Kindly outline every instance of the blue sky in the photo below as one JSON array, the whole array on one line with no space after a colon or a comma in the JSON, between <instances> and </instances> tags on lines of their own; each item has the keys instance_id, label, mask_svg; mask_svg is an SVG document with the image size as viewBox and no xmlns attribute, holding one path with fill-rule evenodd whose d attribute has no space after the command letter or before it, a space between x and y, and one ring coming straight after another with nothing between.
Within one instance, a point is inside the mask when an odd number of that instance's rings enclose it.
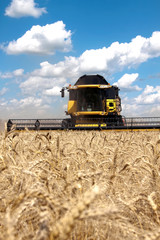
<instances>
[{"instance_id":1,"label":"blue sky","mask_svg":"<svg viewBox=\"0 0 160 240\"><path fill-rule=\"evenodd\" d=\"M11 118L37 118L64 117L64 112L66 108L68 96L61 100L60 91L61 87L66 86L70 83L74 84L78 78L84 74L101 74L112 84L119 85L123 109L122 114L126 116L160 116L160 4L159 0L91 0L20 0L0 0L0 74L0 118L4 119Z\"/></svg>"}]
</instances>

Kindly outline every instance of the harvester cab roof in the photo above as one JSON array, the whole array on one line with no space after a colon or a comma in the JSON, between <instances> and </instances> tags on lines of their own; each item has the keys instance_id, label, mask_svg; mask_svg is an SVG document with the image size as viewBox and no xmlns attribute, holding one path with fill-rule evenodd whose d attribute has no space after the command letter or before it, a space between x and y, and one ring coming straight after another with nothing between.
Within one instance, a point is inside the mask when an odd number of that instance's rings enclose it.
<instances>
[{"instance_id":1,"label":"harvester cab roof","mask_svg":"<svg viewBox=\"0 0 160 240\"><path fill-rule=\"evenodd\" d=\"M99 75L82 75L84 76L80 77L74 85L110 85L105 79L103 76Z\"/></svg>"}]
</instances>

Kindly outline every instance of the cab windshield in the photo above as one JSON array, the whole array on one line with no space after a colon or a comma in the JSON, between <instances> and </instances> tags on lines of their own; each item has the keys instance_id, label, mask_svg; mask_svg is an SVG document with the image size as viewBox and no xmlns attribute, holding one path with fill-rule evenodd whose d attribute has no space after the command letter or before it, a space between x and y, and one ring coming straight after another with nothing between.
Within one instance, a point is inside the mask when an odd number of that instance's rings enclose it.
<instances>
[{"instance_id":1,"label":"cab windshield","mask_svg":"<svg viewBox=\"0 0 160 240\"><path fill-rule=\"evenodd\" d=\"M97 88L86 88L82 89L78 89L77 92L77 103L78 103L77 107L77 111L103 111L102 98L102 93L101 89Z\"/></svg>"}]
</instances>

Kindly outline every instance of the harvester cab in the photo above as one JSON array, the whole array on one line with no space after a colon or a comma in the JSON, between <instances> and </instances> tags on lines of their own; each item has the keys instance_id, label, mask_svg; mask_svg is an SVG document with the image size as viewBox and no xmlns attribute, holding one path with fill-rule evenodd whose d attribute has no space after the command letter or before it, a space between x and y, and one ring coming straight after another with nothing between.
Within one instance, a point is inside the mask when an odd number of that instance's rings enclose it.
<instances>
[{"instance_id":1,"label":"harvester cab","mask_svg":"<svg viewBox=\"0 0 160 240\"><path fill-rule=\"evenodd\" d=\"M64 93L65 89L69 90L69 95L68 108L66 114L70 115L71 119L65 119L63 122L65 126L69 124L76 127L82 127L86 126L91 127L101 125L99 126L116 125L122 123L122 118L120 114L121 110L121 100L119 96L119 91L118 87L110 85L102 76L98 75L85 75L80 77L77 82L73 86L69 84L68 88L62 88L61 92L61 96L64 97Z\"/></svg>"}]
</instances>

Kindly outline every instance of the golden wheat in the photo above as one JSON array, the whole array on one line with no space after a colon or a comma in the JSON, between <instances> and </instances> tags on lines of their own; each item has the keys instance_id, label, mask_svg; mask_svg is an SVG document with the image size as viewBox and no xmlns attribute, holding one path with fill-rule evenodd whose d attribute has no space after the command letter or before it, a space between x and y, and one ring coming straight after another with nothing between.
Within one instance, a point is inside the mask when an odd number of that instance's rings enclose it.
<instances>
[{"instance_id":1,"label":"golden wheat","mask_svg":"<svg viewBox=\"0 0 160 240\"><path fill-rule=\"evenodd\" d=\"M9 134L5 130L0 136L0 240L27 240L31 239L40 240L62 240L66 239L79 240L120 240L124 239L129 240L160 240L160 131L140 132L118 132L112 131L108 132L94 131L53 131L31 132L27 130L24 132L17 132L13 129Z\"/></svg>"}]
</instances>

